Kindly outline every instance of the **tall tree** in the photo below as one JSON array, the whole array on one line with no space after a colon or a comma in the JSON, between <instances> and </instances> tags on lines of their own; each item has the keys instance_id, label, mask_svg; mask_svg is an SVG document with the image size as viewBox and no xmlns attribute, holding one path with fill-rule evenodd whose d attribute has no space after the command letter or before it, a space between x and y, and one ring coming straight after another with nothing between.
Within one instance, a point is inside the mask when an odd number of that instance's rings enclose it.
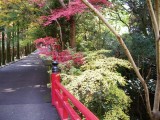
<instances>
[{"instance_id":1,"label":"tall tree","mask_svg":"<svg viewBox=\"0 0 160 120\"><path fill-rule=\"evenodd\" d=\"M76 29L76 25L75 16L77 13L81 13L85 11L86 10L86 6L80 2L82 1L80 0L69 0L69 1L66 5L63 0L59 0L59 4L60 3L62 7L60 8L51 10L51 13L47 16L43 16L43 17L46 22L43 24L46 26L52 23L52 22L57 20L57 19L65 17L67 20L69 24L70 28L69 27L70 33L70 45L73 49L76 45L75 35ZM101 4L105 4L107 5L110 3L105 0L90 0L95 6L100 7Z\"/></svg>"},{"instance_id":2,"label":"tall tree","mask_svg":"<svg viewBox=\"0 0 160 120\"><path fill-rule=\"evenodd\" d=\"M11 37L12 43L12 61L14 61L15 55L15 46L16 36L15 38L16 34L15 25L14 23L13 25L12 38Z\"/></svg>"},{"instance_id":3,"label":"tall tree","mask_svg":"<svg viewBox=\"0 0 160 120\"><path fill-rule=\"evenodd\" d=\"M2 63L2 49L1 51L2 47L1 43L2 43L0 38L0 67ZM1 33L0 31L0 35L1 37Z\"/></svg>"},{"instance_id":4,"label":"tall tree","mask_svg":"<svg viewBox=\"0 0 160 120\"><path fill-rule=\"evenodd\" d=\"M75 33L76 31L75 18L74 16L71 16L69 21L70 25L69 23L70 27L70 44L71 48L75 48L76 46L76 40ZM67 9L67 7L64 2L63 0L59 0L60 3L63 8L63 9ZM60 26L59 25L59 27L60 27Z\"/></svg>"},{"instance_id":5,"label":"tall tree","mask_svg":"<svg viewBox=\"0 0 160 120\"><path fill-rule=\"evenodd\" d=\"M7 29L6 33L7 31L7 41L6 39L7 45L7 50L6 55L7 53L6 57L7 59L7 63L11 62L11 55L10 46L11 36L11 32Z\"/></svg>"},{"instance_id":6,"label":"tall tree","mask_svg":"<svg viewBox=\"0 0 160 120\"><path fill-rule=\"evenodd\" d=\"M1 37L0 42L0 67L2 64L2 41L3 37L2 36L2 32L4 31L4 27L2 25L0 28L0 39Z\"/></svg>"},{"instance_id":7,"label":"tall tree","mask_svg":"<svg viewBox=\"0 0 160 120\"><path fill-rule=\"evenodd\" d=\"M16 27L17 29L16 34L14 34L14 38L12 40L14 39L14 44L12 43L13 46L16 42L17 54L17 59L21 58L20 57L19 50L20 46L20 42L22 39L22 33L20 31L24 30L24 32L26 32L28 27L31 24L29 23L34 23L34 22L38 23L37 16L39 16L41 13L41 9L38 8L42 8L44 6L44 2L43 1L39 1L39 2L35 4L33 1L29 0L16 0L18 1L12 0L8 0L10 1L0 1L0 11L1 9L0 16L0 24L1 26L5 26L7 28L11 27ZM16 37L16 41L15 39ZM13 47L15 47L14 45ZM13 34L12 35L13 37Z\"/></svg>"},{"instance_id":8,"label":"tall tree","mask_svg":"<svg viewBox=\"0 0 160 120\"><path fill-rule=\"evenodd\" d=\"M76 30L76 23L74 15L73 17L72 15L69 21L70 25L70 44L71 48L75 48L76 46L76 36L75 38Z\"/></svg>"},{"instance_id":9,"label":"tall tree","mask_svg":"<svg viewBox=\"0 0 160 120\"><path fill-rule=\"evenodd\" d=\"M17 57L15 58L20 59L20 29L19 28L20 26L18 21L17 26L17 30L16 28L17 35L16 39L17 37L16 41L17 39L16 43L18 44L16 44L17 52Z\"/></svg>"},{"instance_id":10,"label":"tall tree","mask_svg":"<svg viewBox=\"0 0 160 120\"><path fill-rule=\"evenodd\" d=\"M155 12L152 5L152 1L150 0L146 0L148 5L148 7L150 14L151 18L154 31L155 35L156 51L156 61L157 65L156 63L157 71L157 80L156 87L155 96L153 110L153 119L155 120L159 120L160 118L160 110L159 112L160 106L159 107L160 99L160 31L159 33L160 29L160 18L159 20L160 16L160 2L159 0L155 0L154 2L155 6Z\"/></svg>"},{"instance_id":11,"label":"tall tree","mask_svg":"<svg viewBox=\"0 0 160 120\"><path fill-rule=\"evenodd\" d=\"M5 48L5 34L3 30L2 33L2 64L5 65L6 61Z\"/></svg>"}]
</instances>

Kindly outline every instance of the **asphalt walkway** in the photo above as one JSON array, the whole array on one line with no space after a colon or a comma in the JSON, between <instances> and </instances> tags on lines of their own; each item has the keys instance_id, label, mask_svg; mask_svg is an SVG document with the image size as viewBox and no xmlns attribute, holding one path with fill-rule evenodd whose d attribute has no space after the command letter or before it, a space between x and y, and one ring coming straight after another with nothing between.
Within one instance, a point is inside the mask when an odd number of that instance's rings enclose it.
<instances>
[{"instance_id":1,"label":"asphalt walkway","mask_svg":"<svg viewBox=\"0 0 160 120\"><path fill-rule=\"evenodd\" d=\"M10 65L2 68L0 68L0 120L59 120L58 114L56 110L52 105L51 107L50 91L51 90L47 88L47 79L48 77L46 68L41 59L36 54L32 54L28 56L28 57Z\"/></svg>"}]
</instances>

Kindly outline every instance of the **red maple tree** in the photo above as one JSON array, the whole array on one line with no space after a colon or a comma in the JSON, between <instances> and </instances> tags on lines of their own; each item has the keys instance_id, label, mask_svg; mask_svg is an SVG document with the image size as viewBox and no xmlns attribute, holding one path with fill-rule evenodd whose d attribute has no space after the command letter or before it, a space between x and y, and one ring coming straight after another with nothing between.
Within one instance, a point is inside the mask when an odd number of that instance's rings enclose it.
<instances>
[{"instance_id":1,"label":"red maple tree","mask_svg":"<svg viewBox=\"0 0 160 120\"><path fill-rule=\"evenodd\" d=\"M83 53L79 52L78 53L74 53L70 50L66 50L60 51L60 45L58 44L58 40L55 38L50 37L46 37L44 38L40 38L35 40L34 43L35 43L38 50L38 54L42 54L47 57L48 56L52 56L53 61L54 60L56 60L60 63L67 67L68 69L73 65L77 67L83 65L84 63L84 57ZM69 61L73 61L71 65Z\"/></svg>"},{"instance_id":2,"label":"red maple tree","mask_svg":"<svg viewBox=\"0 0 160 120\"><path fill-rule=\"evenodd\" d=\"M40 38L37 39L33 42L35 43L37 48L46 47L47 47L49 48L50 46L51 50L55 49L56 51L60 50L60 46L57 39L55 38L50 37L46 36L48 37Z\"/></svg>"},{"instance_id":3,"label":"red maple tree","mask_svg":"<svg viewBox=\"0 0 160 120\"><path fill-rule=\"evenodd\" d=\"M83 64L84 63L83 58L83 54L81 53L71 54L71 52L67 50L64 50L60 52L57 50L61 47L57 44L58 42L56 38L46 37L44 38L40 38L36 40L35 41L36 45L37 43L37 47L41 52L41 54L49 55L53 57L54 60L57 60L62 63L68 63L66 62L72 60L74 64L78 66ZM51 15L45 16L41 16L42 19L46 21L45 22L44 25L46 26L52 23L52 21L57 20L59 18L65 17L66 18L69 20L71 16L73 16L78 13L81 13L87 10L87 6L84 4L83 4L81 0L73 0L65 7L67 8L62 7L62 8L52 10L50 14ZM109 6L111 3L106 0L87 0L91 3L97 8L100 8L101 5L105 5ZM34 2L39 3L39 0L33 0ZM48 51L48 48L51 48L51 51ZM43 46L39 46L40 43Z\"/></svg>"},{"instance_id":4,"label":"red maple tree","mask_svg":"<svg viewBox=\"0 0 160 120\"><path fill-rule=\"evenodd\" d=\"M75 0L71 1L68 5L67 8L62 8L64 7L56 9L55 9L51 11L50 15L46 16L41 16L41 20L42 19L45 21L44 26L46 26L52 23L52 21L56 20L56 19L64 17L68 19L69 20L71 16L72 16L78 13L81 13L87 10L87 6L83 3L82 2L81 0ZM89 2L93 4L95 7L99 8L101 4L102 5L106 5L109 6L112 4L106 0L89 0Z\"/></svg>"}]
</instances>

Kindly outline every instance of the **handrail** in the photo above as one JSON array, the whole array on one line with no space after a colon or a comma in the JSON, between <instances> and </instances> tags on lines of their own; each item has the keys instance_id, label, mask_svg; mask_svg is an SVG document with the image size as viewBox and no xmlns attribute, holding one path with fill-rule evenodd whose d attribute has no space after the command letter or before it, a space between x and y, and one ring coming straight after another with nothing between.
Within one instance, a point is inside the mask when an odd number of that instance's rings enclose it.
<instances>
[{"instance_id":1,"label":"handrail","mask_svg":"<svg viewBox=\"0 0 160 120\"><path fill-rule=\"evenodd\" d=\"M85 120L99 120L94 114L79 101L60 83L60 76L58 72L57 64L53 63L53 67L52 72L53 72L51 76L52 82L52 106L53 104L56 108L60 116L61 120L81 120L81 118L79 114L77 112L81 113ZM76 107L77 109L78 110L74 110L73 107Z\"/></svg>"}]
</instances>

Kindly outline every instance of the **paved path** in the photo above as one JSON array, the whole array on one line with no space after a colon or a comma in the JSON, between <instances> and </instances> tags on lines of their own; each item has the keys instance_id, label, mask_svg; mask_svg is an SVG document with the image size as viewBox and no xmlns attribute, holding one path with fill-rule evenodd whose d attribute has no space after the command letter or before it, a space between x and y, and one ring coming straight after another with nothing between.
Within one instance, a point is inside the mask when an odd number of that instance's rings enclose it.
<instances>
[{"instance_id":1,"label":"paved path","mask_svg":"<svg viewBox=\"0 0 160 120\"><path fill-rule=\"evenodd\" d=\"M46 69L42 61L37 55L33 54L26 58L15 63L0 69L0 120L59 120L59 118L56 110L52 105L51 107L50 98L50 92L48 88L46 87L48 75L47 74Z\"/></svg>"}]
</instances>

